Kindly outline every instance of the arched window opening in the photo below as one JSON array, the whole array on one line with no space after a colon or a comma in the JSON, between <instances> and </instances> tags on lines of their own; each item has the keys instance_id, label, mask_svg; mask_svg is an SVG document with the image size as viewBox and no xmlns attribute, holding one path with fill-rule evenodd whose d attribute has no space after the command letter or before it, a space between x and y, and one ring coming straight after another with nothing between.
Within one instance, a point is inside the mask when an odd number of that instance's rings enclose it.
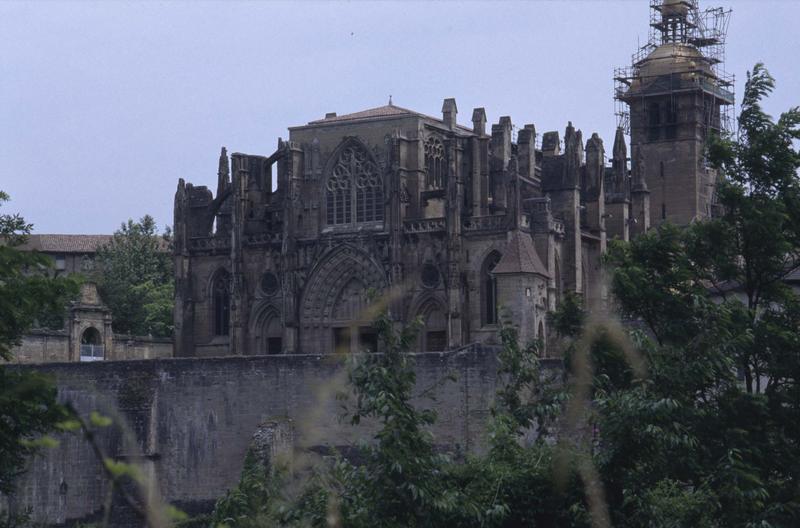
<instances>
[{"instance_id":1,"label":"arched window opening","mask_svg":"<svg viewBox=\"0 0 800 528\"><path fill-rule=\"evenodd\" d=\"M221 272L215 279L213 283L212 290L213 331L215 336L228 336L230 333L230 276L225 272Z\"/></svg>"},{"instance_id":2,"label":"arched window opening","mask_svg":"<svg viewBox=\"0 0 800 528\"><path fill-rule=\"evenodd\" d=\"M560 257L558 252L556 250L554 257L554 273L556 300L557 307L561 302L563 291L563 285L562 278L560 270Z\"/></svg>"},{"instance_id":3,"label":"arched window opening","mask_svg":"<svg viewBox=\"0 0 800 528\"><path fill-rule=\"evenodd\" d=\"M445 314L437 304L430 307L424 315L425 327L423 349L427 352L437 352L447 350L447 322Z\"/></svg>"},{"instance_id":4,"label":"arched window opening","mask_svg":"<svg viewBox=\"0 0 800 528\"><path fill-rule=\"evenodd\" d=\"M264 352L270 355L279 354L283 352L282 339L282 329L279 318L274 315L268 319L262 331L262 340L265 346Z\"/></svg>"},{"instance_id":5,"label":"arched window opening","mask_svg":"<svg viewBox=\"0 0 800 528\"><path fill-rule=\"evenodd\" d=\"M334 166L326 184L326 220L329 225L347 225L353 223L353 209L355 209L355 221L359 223L379 221L384 220L383 187L383 181L377 166L363 148L356 146L349 146L342 151Z\"/></svg>"},{"instance_id":6,"label":"arched window opening","mask_svg":"<svg viewBox=\"0 0 800 528\"><path fill-rule=\"evenodd\" d=\"M100 361L104 359L104 349L102 336L98 330L92 326L82 331L80 343L80 361L84 362L91 361Z\"/></svg>"},{"instance_id":7,"label":"arched window opening","mask_svg":"<svg viewBox=\"0 0 800 528\"><path fill-rule=\"evenodd\" d=\"M483 298L483 324L489 325L498 323L498 312L497 289L496 279L492 272L502 257L499 252L494 251L488 255L482 268L481 278Z\"/></svg>"},{"instance_id":8,"label":"arched window opening","mask_svg":"<svg viewBox=\"0 0 800 528\"><path fill-rule=\"evenodd\" d=\"M442 143L436 136L430 136L425 142L424 146L426 175L426 186L428 190L433 190L444 189L446 164L445 161L445 151Z\"/></svg>"}]
</instances>

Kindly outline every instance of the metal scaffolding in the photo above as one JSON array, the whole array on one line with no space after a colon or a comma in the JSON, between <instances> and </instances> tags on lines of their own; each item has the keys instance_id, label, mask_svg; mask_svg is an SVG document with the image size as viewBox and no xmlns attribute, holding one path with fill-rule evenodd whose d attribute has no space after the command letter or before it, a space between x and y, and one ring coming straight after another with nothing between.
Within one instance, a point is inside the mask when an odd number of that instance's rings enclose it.
<instances>
[{"instance_id":1,"label":"metal scaffolding","mask_svg":"<svg viewBox=\"0 0 800 528\"><path fill-rule=\"evenodd\" d=\"M734 101L734 77L725 71L725 47L731 11L720 7L700 10L697 0L650 0L650 24L647 42L632 55L630 65L614 69L614 96L617 125L630 135L630 122L629 105L634 95L631 90L634 81L647 82L647 90L635 90L636 95L644 96L661 95L676 95L682 92L699 90L707 97L723 101L719 108L719 131L732 131L731 113ZM684 69L680 75L660 75L648 79L642 69L655 50L667 43L683 44L694 47L700 52L703 64L695 64L692 69ZM706 126L709 131L717 129L715 112L707 112Z\"/></svg>"}]
</instances>

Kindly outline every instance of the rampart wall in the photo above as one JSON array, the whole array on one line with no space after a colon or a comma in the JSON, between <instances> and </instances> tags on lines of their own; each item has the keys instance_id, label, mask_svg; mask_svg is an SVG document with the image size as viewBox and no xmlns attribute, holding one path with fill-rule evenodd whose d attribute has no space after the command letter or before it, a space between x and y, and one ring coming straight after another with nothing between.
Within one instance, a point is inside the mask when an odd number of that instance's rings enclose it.
<instances>
[{"instance_id":1,"label":"rampart wall","mask_svg":"<svg viewBox=\"0 0 800 528\"><path fill-rule=\"evenodd\" d=\"M217 498L238 481L246 450L259 424L276 419L293 421L294 446L323 452L331 447L348 448L358 439L369 438L369 426L354 427L339 420L342 402L335 399L336 392L345 388L342 362L333 356L301 355L212 358L182 358L31 365L9 368L34 368L55 377L61 400L70 402L84 415L93 410L124 417L132 432L130 446L119 428L111 427L100 434L100 443L110 456L125 458L143 454L146 468L164 500L193 513L208 510ZM438 420L433 430L437 443L460 451L477 451L485 442L485 426L496 385L496 358L493 349L477 346L460 352L415 354L419 394L427 394L417 401L437 410ZM94 517L101 509L109 486L89 445L77 435L62 435L60 446L33 460L29 472L20 478L18 491L8 504L15 509L31 507L37 520L52 524ZM128 525L121 518L114 526ZM452 373L457 381L444 381Z\"/></svg>"}]
</instances>

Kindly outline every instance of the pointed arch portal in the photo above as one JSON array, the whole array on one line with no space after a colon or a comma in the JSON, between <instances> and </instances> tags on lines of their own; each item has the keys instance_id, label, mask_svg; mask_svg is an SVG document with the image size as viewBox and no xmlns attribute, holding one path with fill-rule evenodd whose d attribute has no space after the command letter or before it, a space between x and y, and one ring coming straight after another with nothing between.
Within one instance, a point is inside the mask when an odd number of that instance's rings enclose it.
<instances>
[{"instance_id":1,"label":"pointed arch portal","mask_svg":"<svg viewBox=\"0 0 800 528\"><path fill-rule=\"evenodd\" d=\"M301 324L300 339L301 350L305 353L352 352L375 351L377 347L377 336L370 325L375 315L370 309L368 292L374 289L377 299L387 288L388 282L382 267L364 252L346 245L335 249L326 255L314 269L304 289L300 311Z\"/></svg>"}]
</instances>

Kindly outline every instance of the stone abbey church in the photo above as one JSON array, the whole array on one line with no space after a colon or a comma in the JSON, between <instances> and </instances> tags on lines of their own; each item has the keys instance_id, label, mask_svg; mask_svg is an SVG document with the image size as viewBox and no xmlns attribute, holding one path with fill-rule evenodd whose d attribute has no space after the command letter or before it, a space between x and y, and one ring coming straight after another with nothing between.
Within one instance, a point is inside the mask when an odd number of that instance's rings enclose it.
<instances>
[{"instance_id":1,"label":"stone abbey church","mask_svg":"<svg viewBox=\"0 0 800 528\"><path fill-rule=\"evenodd\" d=\"M519 325L522 340L548 339L547 313L557 307L567 290L580 294L589 305L602 306L607 295L601 260L608 239L629 239L664 221L683 224L712 215L715 174L704 162L707 137L720 130L725 107L734 103L713 48L724 42L707 28L694 0L654 1L650 43L635 56L630 69L618 70L616 97L625 108L611 150L597 134L585 135L570 123L563 132L538 133L533 123L515 127L508 116L491 125L483 108L472 109L470 125L464 126L454 99L444 99L441 116L429 116L391 104L345 115L331 114L302 126L290 127L288 141L279 140L276 152L263 155L221 152L216 191L179 180L174 209L176 277L175 354L181 356L354 352L379 349L370 303L387 308L392 319L404 324L419 316L424 324L418 336L418 351L448 351L474 342L494 343L504 317ZM630 156L625 141L630 132Z\"/></svg>"}]
</instances>

